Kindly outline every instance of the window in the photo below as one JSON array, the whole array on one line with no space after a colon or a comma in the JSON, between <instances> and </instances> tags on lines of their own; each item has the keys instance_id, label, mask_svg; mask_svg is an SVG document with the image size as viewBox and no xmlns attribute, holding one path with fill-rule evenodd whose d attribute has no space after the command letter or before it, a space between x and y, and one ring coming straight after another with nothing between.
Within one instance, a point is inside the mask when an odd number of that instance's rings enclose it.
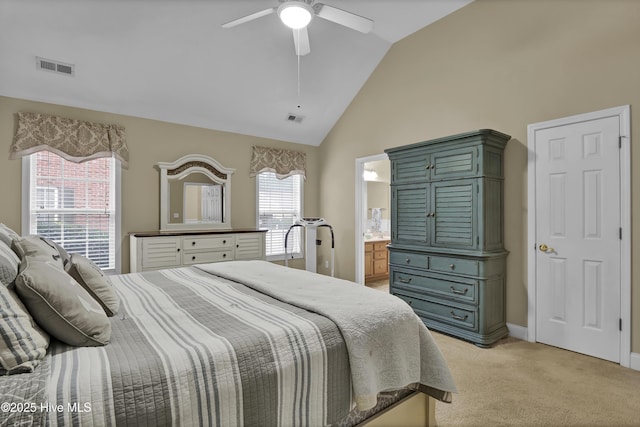
<instances>
[{"instance_id":1,"label":"window","mask_svg":"<svg viewBox=\"0 0 640 427\"><path fill-rule=\"evenodd\" d=\"M101 158L81 163L74 163L47 151L41 151L23 158L23 200L29 201L23 206L23 234L36 234L49 238L63 246L70 253L77 253L87 257L104 270L119 271L119 259L117 245L119 238L119 185L120 165L118 161L112 158Z\"/></svg>"},{"instance_id":2,"label":"window","mask_svg":"<svg viewBox=\"0 0 640 427\"><path fill-rule=\"evenodd\" d=\"M268 229L266 236L266 254L268 260L284 259L284 252L285 236L290 227L297 219L302 217L303 195L302 175L293 175L281 180L277 179L275 173L269 172L264 172L256 175L257 189L258 228ZM302 258L301 241L301 227L295 227L289 234L287 242L287 256L295 258Z\"/></svg>"}]
</instances>

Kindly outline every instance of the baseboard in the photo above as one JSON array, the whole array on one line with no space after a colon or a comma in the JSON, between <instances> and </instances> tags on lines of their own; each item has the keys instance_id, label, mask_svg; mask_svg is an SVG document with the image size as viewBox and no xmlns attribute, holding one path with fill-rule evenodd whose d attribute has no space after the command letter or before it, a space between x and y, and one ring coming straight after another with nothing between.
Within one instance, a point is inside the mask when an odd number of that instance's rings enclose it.
<instances>
[{"instance_id":1,"label":"baseboard","mask_svg":"<svg viewBox=\"0 0 640 427\"><path fill-rule=\"evenodd\" d=\"M519 339L528 340L528 329L525 327L519 325L507 323L507 327L509 331L509 336ZM635 370L640 371L640 353L630 353L630 363L629 368Z\"/></svg>"},{"instance_id":2,"label":"baseboard","mask_svg":"<svg viewBox=\"0 0 640 427\"><path fill-rule=\"evenodd\" d=\"M519 325L507 323L507 327L509 331L509 336L519 339L524 340L528 340L528 332L527 328Z\"/></svg>"},{"instance_id":3,"label":"baseboard","mask_svg":"<svg viewBox=\"0 0 640 427\"><path fill-rule=\"evenodd\" d=\"M631 353L630 356L630 365L629 367L634 370L640 371L640 353Z\"/></svg>"}]
</instances>

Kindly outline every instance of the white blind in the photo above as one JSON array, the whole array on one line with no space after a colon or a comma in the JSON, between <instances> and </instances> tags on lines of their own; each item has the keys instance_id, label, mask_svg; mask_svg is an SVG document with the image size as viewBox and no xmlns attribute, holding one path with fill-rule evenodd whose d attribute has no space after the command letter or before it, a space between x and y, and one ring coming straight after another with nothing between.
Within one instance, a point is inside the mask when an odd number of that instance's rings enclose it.
<instances>
[{"instance_id":1,"label":"white blind","mask_svg":"<svg viewBox=\"0 0 640 427\"><path fill-rule=\"evenodd\" d=\"M29 232L49 238L60 244L70 253L76 253L86 256L103 269L115 269L115 160L111 158L102 158L81 163L70 162L48 151L42 151L30 155L30 185Z\"/></svg>"},{"instance_id":2,"label":"white blind","mask_svg":"<svg viewBox=\"0 0 640 427\"><path fill-rule=\"evenodd\" d=\"M271 257L284 255L285 236L291 225L298 219L302 217L302 176L294 175L281 180L277 179L274 172L264 172L257 175L258 209L258 227L270 230L266 234L266 256ZM287 242L287 255L300 257L301 253L301 227L296 227L290 232Z\"/></svg>"}]
</instances>

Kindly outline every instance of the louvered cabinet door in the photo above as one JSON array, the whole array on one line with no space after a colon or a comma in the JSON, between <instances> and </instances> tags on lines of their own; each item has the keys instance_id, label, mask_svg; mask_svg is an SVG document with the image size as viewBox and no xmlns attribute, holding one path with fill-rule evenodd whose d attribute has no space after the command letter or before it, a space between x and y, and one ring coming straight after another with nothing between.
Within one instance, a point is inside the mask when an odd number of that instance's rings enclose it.
<instances>
[{"instance_id":1,"label":"louvered cabinet door","mask_svg":"<svg viewBox=\"0 0 640 427\"><path fill-rule=\"evenodd\" d=\"M479 245L478 222L479 215L478 210L478 183L476 179L447 181L432 183L431 202L432 210L429 224L431 240L431 246L438 247L469 249L476 249Z\"/></svg>"},{"instance_id":2,"label":"louvered cabinet door","mask_svg":"<svg viewBox=\"0 0 640 427\"><path fill-rule=\"evenodd\" d=\"M428 222L427 224L430 198L429 196L430 184L418 184L412 185L408 184L392 187L392 239L394 243L424 246L430 241Z\"/></svg>"}]
</instances>

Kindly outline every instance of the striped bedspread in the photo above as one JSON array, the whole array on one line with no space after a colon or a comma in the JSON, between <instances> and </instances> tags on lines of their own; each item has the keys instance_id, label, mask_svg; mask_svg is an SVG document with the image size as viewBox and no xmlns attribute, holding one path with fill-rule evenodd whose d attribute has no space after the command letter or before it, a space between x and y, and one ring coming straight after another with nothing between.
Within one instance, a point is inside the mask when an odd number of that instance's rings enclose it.
<instances>
[{"instance_id":1,"label":"striped bedspread","mask_svg":"<svg viewBox=\"0 0 640 427\"><path fill-rule=\"evenodd\" d=\"M330 425L345 417L352 408L349 363L344 342L335 324L327 318L279 301L241 285L191 267L114 276L112 280L121 299L121 311L112 321L112 341L106 347L74 348L55 342L44 362L33 374L22 374L0 378L0 402L22 403L21 411L0 412L0 425L159 426L167 425L272 426Z\"/></svg>"}]
</instances>

